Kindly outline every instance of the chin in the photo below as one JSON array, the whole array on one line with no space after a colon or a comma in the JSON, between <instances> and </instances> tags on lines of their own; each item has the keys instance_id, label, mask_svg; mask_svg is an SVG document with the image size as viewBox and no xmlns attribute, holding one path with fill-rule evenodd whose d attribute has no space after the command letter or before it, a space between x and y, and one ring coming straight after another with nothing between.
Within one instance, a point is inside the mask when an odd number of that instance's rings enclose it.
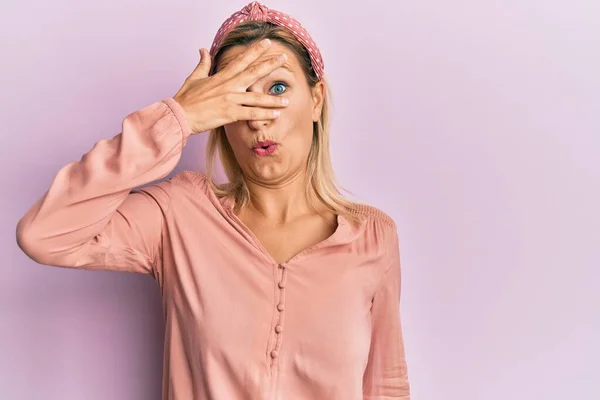
<instances>
[{"instance_id":1,"label":"chin","mask_svg":"<svg viewBox=\"0 0 600 400\"><path fill-rule=\"evenodd\" d=\"M252 168L252 173L255 178L261 182L276 182L283 178L285 174L278 166L274 165L257 165Z\"/></svg>"}]
</instances>

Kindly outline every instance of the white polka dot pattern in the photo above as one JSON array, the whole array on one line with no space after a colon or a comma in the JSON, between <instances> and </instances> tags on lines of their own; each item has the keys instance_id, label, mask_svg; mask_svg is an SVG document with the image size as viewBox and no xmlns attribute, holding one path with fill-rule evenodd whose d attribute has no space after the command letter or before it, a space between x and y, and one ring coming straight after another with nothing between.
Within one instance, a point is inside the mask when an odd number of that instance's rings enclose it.
<instances>
[{"instance_id":1,"label":"white polka dot pattern","mask_svg":"<svg viewBox=\"0 0 600 400\"><path fill-rule=\"evenodd\" d=\"M213 41L210 52L213 57L220 43L225 36L239 24L247 20L269 22L287 29L302 43L310 55L312 66L319 80L323 77L324 65L320 51L306 30L300 23L290 16L281 12L271 9L257 1L253 1L240 10L231 15L220 27Z\"/></svg>"}]
</instances>

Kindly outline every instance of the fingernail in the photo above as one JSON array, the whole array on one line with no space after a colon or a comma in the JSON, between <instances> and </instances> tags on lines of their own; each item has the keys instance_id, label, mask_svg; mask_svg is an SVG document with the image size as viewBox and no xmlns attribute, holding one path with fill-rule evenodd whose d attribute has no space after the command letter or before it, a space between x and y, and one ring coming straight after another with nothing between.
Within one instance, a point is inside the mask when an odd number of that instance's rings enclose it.
<instances>
[{"instance_id":1,"label":"fingernail","mask_svg":"<svg viewBox=\"0 0 600 400\"><path fill-rule=\"evenodd\" d=\"M280 111L278 110L274 110L273 113L274 116L278 117L280 115Z\"/></svg>"},{"instance_id":2,"label":"fingernail","mask_svg":"<svg viewBox=\"0 0 600 400\"><path fill-rule=\"evenodd\" d=\"M288 105L289 103L289 99L287 98L281 98L281 103L284 105Z\"/></svg>"},{"instance_id":3,"label":"fingernail","mask_svg":"<svg viewBox=\"0 0 600 400\"><path fill-rule=\"evenodd\" d=\"M271 42L270 39L265 39L261 41L261 45L264 47L268 47Z\"/></svg>"},{"instance_id":4,"label":"fingernail","mask_svg":"<svg viewBox=\"0 0 600 400\"><path fill-rule=\"evenodd\" d=\"M284 53L280 55L279 54L278 60L281 61L285 61L287 59L287 55Z\"/></svg>"}]
</instances>

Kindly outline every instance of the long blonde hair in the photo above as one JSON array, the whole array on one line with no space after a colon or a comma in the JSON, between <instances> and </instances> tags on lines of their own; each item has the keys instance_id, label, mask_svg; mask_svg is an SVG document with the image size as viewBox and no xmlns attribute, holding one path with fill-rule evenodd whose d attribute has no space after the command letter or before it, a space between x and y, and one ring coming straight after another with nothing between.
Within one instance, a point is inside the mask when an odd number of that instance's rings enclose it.
<instances>
[{"instance_id":1,"label":"long blonde hair","mask_svg":"<svg viewBox=\"0 0 600 400\"><path fill-rule=\"evenodd\" d=\"M344 197L341 193L332 166L329 147L330 140L330 120L331 90L324 75L322 79L325 86L325 93L322 112L319 121L313 123L313 139L307 162L307 173L309 183L306 194L310 205L315 211L318 203L322 203L334 213L346 217L349 221L357 222L360 218L354 211L354 203ZM236 159L233 151L225 133L225 128L222 126L210 131L206 152L206 167L208 180L218 197L229 196L234 197L236 208L242 208L248 203L250 195L242 170ZM248 45L256 41L267 38L285 45L297 55L310 87L314 87L319 81L312 67L309 54L304 46L286 29L267 22L249 21L239 25L223 38L212 60L211 75L216 71L220 60L225 50L236 45ZM212 180L218 155L229 182L225 184L217 184Z\"/></svg>"}]
</instances>

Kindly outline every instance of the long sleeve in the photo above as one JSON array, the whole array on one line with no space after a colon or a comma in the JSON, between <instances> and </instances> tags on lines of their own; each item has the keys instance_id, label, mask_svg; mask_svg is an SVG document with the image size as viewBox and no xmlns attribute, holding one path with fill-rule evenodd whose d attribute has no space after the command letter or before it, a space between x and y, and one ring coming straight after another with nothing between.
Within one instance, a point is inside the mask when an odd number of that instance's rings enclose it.
<instances>
[{"instance_id":1,"label":"long sleeve","mask_svg":"<svg viewBox=\"0 0 600 400\"><path fill-rule=\"evenodd\" d=\"M389 235L388 253L390 262L380 282L373 300L371 312L372 318L372 329L370 354L363 381L363 400L410 400L410 392L400 316L400 304L401 270L397 231L396 232L395 224Z\"/></svg>"},{"instance_id":2,"label":"long sleeve","mask_svg":"<svg viewBox=\"0 0 600 400\"><path fill-rule=\"evenodd\" d=\"M128 115L122 122L122 132L110 139L99 140L79 161L70 163L59 170L48 190L27 212L17 224L16 234L18 246L33 260L42 264L64 267L91 269L101 269L156 274L165 211L169 208L171 181L167 180L138 190L134 189L165 177L174 169L180 158L182 149L191 132L182 107L170 97Z\"/></svg>"}]
</instances>

